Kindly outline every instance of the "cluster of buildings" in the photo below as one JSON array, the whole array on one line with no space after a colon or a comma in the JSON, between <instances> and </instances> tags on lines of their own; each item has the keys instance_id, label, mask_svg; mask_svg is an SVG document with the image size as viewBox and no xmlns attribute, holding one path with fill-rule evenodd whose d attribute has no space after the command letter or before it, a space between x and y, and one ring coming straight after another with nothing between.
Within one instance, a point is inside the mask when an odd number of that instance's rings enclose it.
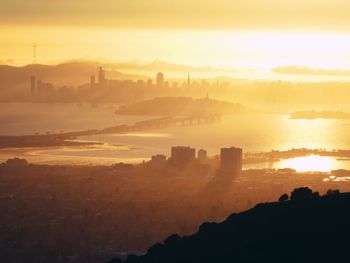
<instances>
[{"instance_id":1,"label":"cluster of buildings","mask_svg":"<svg viewBox=\"0 0 350 263\"><path fill-rule=\"evenodd\" d=\"M149 88L155 87L158 88L167 88L171 87L169 82L165 80L164 75L161 71L156 74L156 81L154 84L151 78L146 81L144 80L138 80L135 82L131 80L118 80L108 79L107 80L105 71L103 67L99 67L97 76L97 80L95 76L96 75L91 75L90 80L90 87L93 88L97 87L104 88L108 88L129 87L134 86L142 88L142 87ZM187 83L185 84L188 88L191 86L190 75L191 74L188 74ZM175 81L173 84L172 82L172 87L176 88L178 85Z\"/></svg>"},{"instance_id":2,"label":"cluster of buildings","mask_svg":"<svg viewBox=\"0 0 350 263\"><path fill-rule=\"evenodd\" d=\"M169 88L170 86L169 82L165 80L164 75L162 72L157 73L156 78L156 83L153 83L152 79L148 79L147 81L141 80L134 81L132 80L121 80L107 79L105 70L100 66L98 70L97 77L94 75L90 75L90 80L89 87L93 89L98 88L131 88L135 87L144 88ZM38 79L34 75L30 77L30 93L32 97L37 94L50 93L54 92L55 88L53 84L44 82ZM190 87L190 79L188 75L187 87ZM177 83L173 83L172 86L177 88Z\"/></svg>"},{"instance_id":3,"label":"cluster of buildings","mask_svg":"<svg viewBox=\"0 0 350 263\"><path fill-rule=\"evenodd\" d=\"M54 86L50 83L46 83L40 80L36 80L38 79L34 76L31 76L30 81L30 94L33 96L39 93L49 93L54 91Z\"/></svg>"},{"instance_id":4,"label":"cluster of buildings","mask_svg":"<svg viewBox=\"0 0 350 263\"><path fill-rule=\"evenodd\" d=\"M331 189L338 189L342 192L349 191L349 184L337 178L337 173L326 174L322 173L297 173L288 169L276 170L272 169L244 170L241 177L234 178L230 184L225 180L211 180L207 175L219 167L210 167L211 160L204 149L197 150L190 147L176 146L171 149L171 155L169 159L164 155L154 155L152 161L168 164L165 170L148 169L148 165L117 164L112 166L76 165L45 165L31 164L21 159L11 159L0 165L0 212L1 239L0 246L1 262L88 262L92 263L107 262L112 258L125 255L125 251L145 251L152 245L175 233L184 236L193 234L203 222L223 221L230 214L249 209L256 203L276 201L281 194L304 185L323 193ZM220 174L225 173L233 175L242 169L242 148L221 148L220 157ZM196 170L185 166L185 175L190 174L194 176L171 176L183 173L172 166L171 161L179 165L192 162L197 163L203 162L202 169ZM333 179L325 180L325 176Z\"/></svg>"},{"instance_id":5,"label":"cluster of buildings","mask_svg":"<svg viewBox=\"0 0 350 263\"><path fill-rule=\"evenodd\" d=\"M202 162L207 159L207 151L202 149L198 150L196 157L196 149L186 146L175 146L171 148L171 155L169 159L164 155L159 154L151 157L151 163L158 165L166 164L167 162L172 165L180 167L194 162L196 159ZM241 148L232 147L228 148L222 148L220 154L220 173L226 175L230 175L235 176L240 174L242 170L242 160L243 152Z\"/></svg>"},{"instance_id":6,"label":"cluster of buildings","mask_svg":"<svg viewBox=\"0 0 350 263\"><path fill-rule=\"evenodd\" d=\"M153 97L168 96L201 96L205 93L218 91L222 92L226 89L230 88L230 84L227 82L204 80L191 80L189 72L186 80L182 81L171 80L165 78L164 73L158 72L153 78L133 80L133 79L109 79L107 73L103 67L99 67L96 73L91 75L88 81L81 85L77 86L55 86L54 84L42 81L35 75L30 77L30 82L28 86L28 92L26 97L32 101L57 102L101 103L105 102L110 103L118 102L127 103L131 101L148 99Z\"/></svg>"},{"instance_id":7,"label":"cluster of buildings","mask_svg":"<svg viewBox=\"0 0 350 263\"><path fill-rule=\"evenodd\" d=\"M142 165L132 170L132 165L121 164L113 166L95 166L89 165L65 166L28 164L25 160L13 159L0 166L0 212L1 239L0 246L1 262L87 262L92 263L107 262L112 258L125 255L125 251L146 251L150 246L174 233L184 236L195 232L203 221L222 221L233 209L230 203L237 206L246 204L236 198L223 198L224 203L217 203L205 190L203 198L198 198L198 192L202 190L202 182L206 182L206 176L196 176L190 177L172 176L173 166L159 172Z\"/></svg>"}]
</instances>

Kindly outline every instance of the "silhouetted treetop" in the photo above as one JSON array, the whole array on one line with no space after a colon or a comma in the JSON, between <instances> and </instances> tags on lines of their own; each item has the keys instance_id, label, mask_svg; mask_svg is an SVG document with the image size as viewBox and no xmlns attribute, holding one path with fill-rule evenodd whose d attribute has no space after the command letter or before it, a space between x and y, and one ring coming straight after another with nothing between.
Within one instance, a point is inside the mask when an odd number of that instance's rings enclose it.
<instances>
[{"instance_id":1,"label":"silhouetted treetop","mask_svg":"<svg viewBox=\"0 0 350 263\"><path fill-rule=\"evenodd\" d=\"M306 187L302 187L294 190L293 191L291 194L291 201L303 201L309 199L311 199L313 196L312 190L310 188Z\"/></svg>"},{"instance_id":2,"label":"silhouetted treetop","mask_svg":"<svg viewBox=\"0 0 350 263\"><path fill-rule=\"evenodd\" d=\"M289 197L288 194L284 194L280 196L279 201L279 202L283 202L288 201Z\"/></svg>"},{"instance_id":3,"label":"silhouetted treetop","mask_svg":"<svg viewBox=\"0 0 350 263\"><path fill-rule=\"evenodd\" d=\"M339 195L340 193L340 191L338 190L333 190L329 189L326 194L329 195Z\"/></svg>"}]
</instances>

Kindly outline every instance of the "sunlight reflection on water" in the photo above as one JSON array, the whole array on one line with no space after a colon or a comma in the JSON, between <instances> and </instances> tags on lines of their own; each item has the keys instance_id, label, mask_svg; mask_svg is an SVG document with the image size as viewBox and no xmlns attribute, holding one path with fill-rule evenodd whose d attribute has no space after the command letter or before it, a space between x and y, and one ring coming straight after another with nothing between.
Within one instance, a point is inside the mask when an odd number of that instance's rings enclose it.
<instances>
[{"instance_id":1,"label":"sunlight reflection on water","mask_svg":"<svg viewBox=\"0 0 350 263\"><path fill-rule=\"evenodd\" d=\"M129 162L138 162L149 159L154 154L166 154L169 158L171 146L178 145L184 145L207 150L209 156L219 155L221 147L237 146L243 148L244 152L268 152L272 150L288 150L292 148L327 149L350 149L350 120L295 120L289 119L288 114L254 114L252 115L225 115L220 122L208 125L168 127L168 128L134 132L127 134L104 134L79 138L79 142L102 142L102 145L74 147L59 147L24 149L0 149L0 160L16 157L28 158L32 161L49 159L58 163L69 160L73 162L90 159L94 163L100 160L105 160L112 163L120 161ZM71 131L107 127L115 125L134 123L152 117L130 116L117 116L117 123L113 111L101 106L97 110L87 106L79 107L75 105L58 104L52 105L30 104L3 104L0 117L11 117L12 121L0 129L0 134L31 134L35 131L43 132L60 130ZM331 157L299 157L273 163L245 164L244 168L290 168L300 171L308 171L312 170L326 172L336 169L350 169L350 161L339 161ZM53 109L55 113L53 117L51 113L44 116L38 115L44 112L51 112ZM350 111L350 106L342 106L344 110Z\"/></svg>"},{"instance_id":2,"label":"sunlight reflection on water","mask_svg":"<svg viewBox=\"0 0 350 263\"><path fill-rule=\"evenodd\" d=\"M337 160L333 157L311 155L309 156L292 158L280 161L277 166L279 167L277 168L290 168L295 170L298 172L314 171L325 172L330 172L333 170L338 169L337 164Z\"/></svg>"}]
</instances>

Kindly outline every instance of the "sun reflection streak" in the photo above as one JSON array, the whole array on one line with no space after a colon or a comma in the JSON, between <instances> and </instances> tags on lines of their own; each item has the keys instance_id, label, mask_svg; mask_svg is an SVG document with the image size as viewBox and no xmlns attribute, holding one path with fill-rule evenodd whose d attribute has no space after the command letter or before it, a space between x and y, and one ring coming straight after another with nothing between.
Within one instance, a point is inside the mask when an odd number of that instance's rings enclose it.
<instances>
[{"instance_id":1,"label":"sun reflection streak","mask_svg":"<svg viewBox=\"0 0 350 263\"><path fill-rule=\"evenodd\" d=\"M316 171L321 172L330 172L334 169L336 160L335 161L332 157L313 155L309 155L311 156L299 157L293 158L281 161L279 165L280 167L278 168L289 168L294 169L298 172Z\"/></svg>"}]
</instances>

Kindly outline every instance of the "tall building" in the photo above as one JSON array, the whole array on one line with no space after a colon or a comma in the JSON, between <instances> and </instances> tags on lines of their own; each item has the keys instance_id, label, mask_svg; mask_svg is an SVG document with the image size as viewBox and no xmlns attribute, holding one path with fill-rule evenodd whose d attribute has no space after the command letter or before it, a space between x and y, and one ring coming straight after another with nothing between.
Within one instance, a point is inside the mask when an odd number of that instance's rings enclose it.
<instances>
[{"instance_id":1,"label":"tall building","mask_svg":"<svg viewBox=\"0 0 350 263\"><path fill-rule=\"evenodd\" d=\"M99 69L98 78L98 84L102 86L106 85L106 84L107 80L106 82L105 72L103 68L104 67L100 67Z\"/></svg>"},{"instance_id":2,"label":"tall building","mask_svg":"<svg viewBox=\"0 0 350 263\"><path fill-rule=\"evenodd\" d=\"M196 152L194 148L182 146L175 146L171 148L171 160L172 164L179 165L183 165L191 162L196 159L195 158Z\"/></svg>"},{"instance_id":3,"label":"tall building","mask_svg":"<svg viewBox=\"0 0 350 263\"><path fill-rule=\"evenodd\" d=\"M157 74L157 81L156 83L158 88L162 88L164 84L164 74L160 72L158 73Z\"/></svg>"},{"instance_id":4,"label":"tall building","mask_svg":"<svg viewBox=\"0 0 350 263\"><path fill-rule=\"evenodd\" d=\"M31 76L30 80L31 80L30 90L30 94L33 95L36 93L36 85L37 87L36 83L37 85L36 81L36 77L35 76Z\"/></svg>"},{"instance_id":5,"label":"tall building","mask_svg":"<svg viewBox=\"0 0 350 263\"><path fill-rule=\"evenodd\" d=\"M190 77L190 73L188 73L187 84L187 88L190 88L191 84Z\"/></svg>"},{"instance_id":6,"label":"tall building","mask_svg":"<svg viewBox=\"0 0 350 263\"><path fill-rule=\"evenodd\" d=\"M197 156L198 158L198 160L203 161L205 161L207 158L207 151L206 151L202 149L201 148L198 152Z\"/></svg>"},{"instance_id":7,"label":"tall building","mask_svg":"<svg viewBox=\"0 0 350 263\"><path fill-rule=\"evenodd\" d=\"M222 148L220 157L221 163L221 172L228 175L232 175L236 176L240 174L242 170L242 149L240 148L230 147L232 148Z\"/></svg>"}]
</instances>

